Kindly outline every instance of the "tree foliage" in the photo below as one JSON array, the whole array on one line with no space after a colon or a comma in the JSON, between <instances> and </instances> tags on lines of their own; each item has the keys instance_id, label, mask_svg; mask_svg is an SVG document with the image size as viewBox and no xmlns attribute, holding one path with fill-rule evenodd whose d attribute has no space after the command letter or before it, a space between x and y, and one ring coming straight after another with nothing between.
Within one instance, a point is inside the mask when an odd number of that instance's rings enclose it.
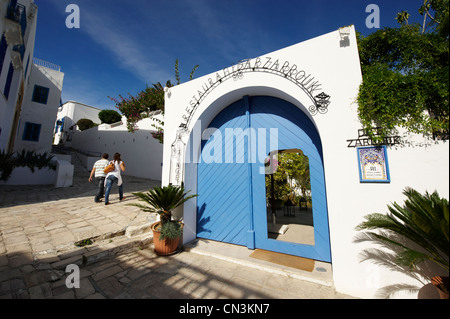
<instances>
[{"instance_id":1,"label":"tree foliage","mask_svg":"<svg viewBox=\"0 0 450 319\"><path fill-rule=\"evenodd\" d=\"M416 133L448 139L449 119L449 61L448 0L425 0L419 11L424 17L423 24L408 24L409 14L404 11L397 14L397 21L402 24L397 28L383 28L365 37L360 35L358 40L363 80L358 97L358 113L364 129L370 132L370 128L376 126L382 128L385 136L395 129L401 127L412 133Z\"/></svg>"},{"instance_id":2,"label":"tree foliage","mask_svg":"<svg viewBox=\"0 0 450 319\"><path fill-rule=\"evenodd\" d=\"M111 124L119 122L121 120L121 116L117 111L113 110L103 110L99 112L98 116L101 122L102 123Z\"/></svg>"},{"instance_id":3,"label":"tree foliage","mask_svg":"<svg viewBox=\"0 0 450 319\"><path fill-rule=\"evenodd\" d=\"M145 89L134 96L129 93L127 98L119 94L119 98L108 97L116 103L116 107L127 120L127 128L129 132L135 132L137 129L137 123L144 118L149 117L151 112L160 111L164 116L164 104L165 94L164 87L159 81L151 86L147 85ZM164 122L153 117L155 124L151 125L157 130L151 135L156 139L163 143L163 130ZM181 80L179 72L179 63L177 58L175 65L175 76L177 84L181 84ZM195 72L199 65L196 65L193 69L190 74L189 80L192 80ZM169 79L165 84L165 87L169 88L174 86Z\"/></svg>"},{"instance_id":4,"label":"tree foliage","mask_svg":"<svg viewBox=\"0 0 450 319\"><path fill-rule=\"evenodd\" d=\"M82 131L95 127L96 125L92 120L88 119L81 119L75 124L77 124L80 131Z\"/></svg>"},{"instance_id":5,"label":"tree foliage","mask_svg":"<svg viewBox=\"0 0 450 319\"><path fill-rule=\"evenodd\" d=\"M307 197L306 191L311 190L309 164L309 159L301 153L279 153L276 165L276 170L273 175L274 183L274 198L280 200L286 200L289 198L295 200L294 188L299 187L303 197ZM266 175L266 194L269 199L270 197L271 183L270 175Z\"/></svg>"}]
</instances>

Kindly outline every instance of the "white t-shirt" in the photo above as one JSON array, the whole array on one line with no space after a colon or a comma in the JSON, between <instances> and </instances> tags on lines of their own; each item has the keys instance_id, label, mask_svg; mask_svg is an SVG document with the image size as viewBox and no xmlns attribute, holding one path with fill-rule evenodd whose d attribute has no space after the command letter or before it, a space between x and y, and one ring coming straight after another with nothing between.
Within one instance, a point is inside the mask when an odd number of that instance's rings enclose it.
<instances>
[{"instance_id":1,"label":"white t-shirt","mask_svg":"<svg viewBox=\"0 0 450 319\"><path fill-rule=\"evenodd\" d=\"M122 185L123 182L121 176L121 170L120 165L122 162L123 161L118 162L112 161L115 165L115 169L107 174L106 178L105 179L105 184L106 186L106 181L110 175L114 176L114 177L118 178L118 186Z\"/></svg>"},{"instance_id":2,"label":"white t-shirt","mask_svg":"<svg viewBox=\"0 0 450 319\"><path fill-rule=\"evenodd\" d=\"M95 178L104 177L107 175L104 172L105 167L109 164L109 161L105 159L101 159L101 160L96 161L94 165L95 169Z\"/></svg>"}]
</instances>

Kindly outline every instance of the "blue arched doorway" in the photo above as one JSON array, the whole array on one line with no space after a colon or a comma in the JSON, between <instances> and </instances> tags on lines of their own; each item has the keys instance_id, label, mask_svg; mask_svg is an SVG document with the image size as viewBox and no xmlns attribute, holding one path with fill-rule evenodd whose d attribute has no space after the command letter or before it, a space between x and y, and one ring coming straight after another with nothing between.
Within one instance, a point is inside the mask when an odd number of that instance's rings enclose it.
<instances>
[{"instance_id":1,"label":"blue arched doorway","mask_svg":"<svg viewBox=\"0 0 450 319\"><path fill-rule=\"evenodd\" d=\"M262 96L245 97L230 105L217 115L210 124L202 143L201 157L197 169L197 237L223 242L284 253L327 262L331 262L326 191L323 164L322 147L319 134L309 117L293 104L275 97ZM265 159L271 151L298 150L309 159L309 164L312 205L311 212L314 223L313 232L314 242L308 244L275 239L268 235L268 220L266 191Z\"/></svg>"}]
</instances>

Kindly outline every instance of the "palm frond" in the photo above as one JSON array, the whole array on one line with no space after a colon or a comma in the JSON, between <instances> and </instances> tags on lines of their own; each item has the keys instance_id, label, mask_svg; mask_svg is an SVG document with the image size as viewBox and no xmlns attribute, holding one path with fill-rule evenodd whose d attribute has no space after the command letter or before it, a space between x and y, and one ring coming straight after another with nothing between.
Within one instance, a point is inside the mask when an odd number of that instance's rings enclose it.
<instances>
[{"instance_id":1,"label":"palm frond","mask_svg":"<svg viewBox=\"0 0 450 319\"><path fill-rule=\"evenodd\" d=\"M403 206L395 203L388 206L389 214L383 214L376 213L365 216L365 221L358 225L356 229L361 231L376 230L379 232L369 232L369 236L401 248L397 256L397 262L402 265L407 266L411 269L415 268L418 264L428 260L433 261L445 269L449 270L449 234L448 212L449 208L448 200L441 198L436 191L431 195L427 192L423 195L411 188L406 188L403 193L407 198ZM414 245L418 245L417 249Z\"/></svg>"},{"instance_id":2,"label":"palm frond","mask_svg":"<svg viewBox=\"0 0 450 319\"><path fill-rule=\"evenodd\" d=\"M133 206L141 208L144 212L158 213L162 218L170 220L171 218L172 211L183 204L188 200L198 195L191 195L187 196L190 191L185 191L183 185L179 186L174 186L172 184L162 187L157 186L151 189L144 193L140 192L136 193L133 193L133 195L137 196L139 201L146 203L146 205L138 204L129 204L129 206Z\"/></svg>"}]
</instances>

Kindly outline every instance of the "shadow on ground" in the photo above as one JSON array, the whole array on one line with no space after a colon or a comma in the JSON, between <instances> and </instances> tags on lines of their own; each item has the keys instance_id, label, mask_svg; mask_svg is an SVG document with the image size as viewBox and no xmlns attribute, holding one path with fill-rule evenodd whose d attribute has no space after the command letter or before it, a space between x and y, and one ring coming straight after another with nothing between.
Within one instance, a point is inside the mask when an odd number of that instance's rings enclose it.
<instances>
[{"instance_id":1,"label":"shadow on ground","mask_svg":"<svg viewBox=\"0 0 450 319\"><path fill-rule=\"evenodd\" d=\"M243 280L240 284L230 280L232 275L223 265L223 261L183 252L167 257L157 256L149 246L142 248L130 247L130 244L117 245L112 243L104 243L112 247L85 247L53 256L38 256L34 259L31 253L19 252L0 255L0 299L162 299L195 299L240 298L244 299L253 298L277 298L274 290L269 294L259 292L251 287L264 284ZM66 270L67 265L78 265L79 275L71 269ZM79 279L79 288L72 287L68 288L67 284L75 284Z\"/></svg>"}]
</instances>

